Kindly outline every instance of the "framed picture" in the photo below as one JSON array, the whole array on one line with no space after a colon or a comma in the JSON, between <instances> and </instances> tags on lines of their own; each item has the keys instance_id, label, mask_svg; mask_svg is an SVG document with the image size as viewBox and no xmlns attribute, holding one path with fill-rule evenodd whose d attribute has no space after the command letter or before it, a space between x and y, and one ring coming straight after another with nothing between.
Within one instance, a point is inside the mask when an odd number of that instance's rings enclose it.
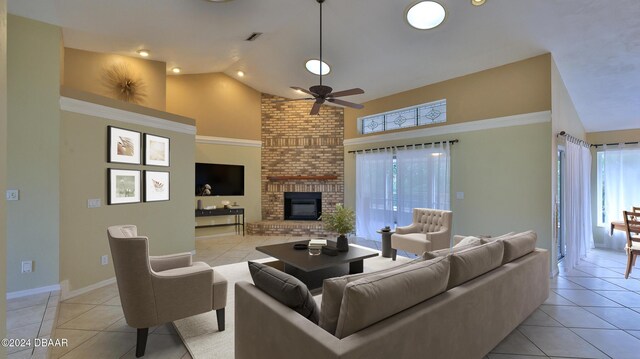
<instances>
[{"instance_id":1,"label":"framed picture","mask_svg":"<svg viewBox=\"0 0 640 359\"><path fill-rule=\"evenodd\" d=\"M141 171L137 170L108 169L108 204L120 204L141 202Z\"/></svg>"},{"instance_id":2,"label":"framed picture","mask_svg":"<svg viewBox=\"0 0 640 359\"><path fill-rule=\"evenodd\" d=\"M109 145L108 154L109 152L108 162L114 163L141 164L141 133L139 132L123 129L112 126L108 126L108 141Z\"/></svg>"},{"instance_id":3,"label":"framed picture","mask_svg":"<svg viewBox=\"0 0 640 359\"><path fill-rule=\"evenodd\" d=\"M144 164L147 165L160 166L164 166L168 167L170 164L169 158L170 156L170 139L165 137L158 136L149 134L144 134L145 152L145 157Z\"/></svg>"},{"instance_id":4,"label":"framed picture","mask_svg":"<svg viewBox=\"0 0 640 359\"><path fill-rule=\"evenodd\" d=\"M170 173L161 171L145 171L145 177L144 184L145 192L145 202L166 201L170 200Z\"/></svg>"}]
</instances>

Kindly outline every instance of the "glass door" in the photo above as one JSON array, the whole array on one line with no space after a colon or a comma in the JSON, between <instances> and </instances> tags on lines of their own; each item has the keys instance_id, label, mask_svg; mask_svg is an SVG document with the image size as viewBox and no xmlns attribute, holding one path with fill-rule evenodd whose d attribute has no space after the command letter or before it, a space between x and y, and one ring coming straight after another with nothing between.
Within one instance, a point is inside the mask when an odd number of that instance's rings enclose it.
<instances>
[{"instance_id":1,"label":"glass door","mask_svg":"<svg viewBox=\"0 0 640 359\"><path fill-rule=\"evenodd\" d=\"M563 207L564 185L563 183L564 179L564 152L562 149L558 149L557 158L557 194L555 200L555 207L556 211L555 216L555 228L557 235L557 242L558 246L557 250L558 256L557 255L558 261L563 259L566 253L566 247L564 231L564 218Z\"/></svg>"}]
</instances>

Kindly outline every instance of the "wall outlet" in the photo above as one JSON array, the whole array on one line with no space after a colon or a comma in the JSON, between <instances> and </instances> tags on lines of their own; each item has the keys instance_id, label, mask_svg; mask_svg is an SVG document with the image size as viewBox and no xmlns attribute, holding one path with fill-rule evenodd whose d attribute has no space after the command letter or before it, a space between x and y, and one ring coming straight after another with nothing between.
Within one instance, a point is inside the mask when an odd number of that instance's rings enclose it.
<instances>
[{"instance_id":1,"label":"wall outlet","mask_svg":"<svg viewBox=\"0 0 640 359\"><path fill-rule=\"evenodd\" d=\"M15 189L8 189L10 190L6 190L6 200L9 201L18 201L19 199L19 190Z\"/></svg>"},{"instance_id":2,"label":"wall outlet","mask_svg":"<svg viewBox=\"0 0 640 359\"><path fill-rule=\"evenodd\" d=\"M99 199L89 199L87 202L88 209L89 208L97 208L101 207L101 199L97 198Z\"/></svg>"},{"instance_id":3,"label":"wall outlet","mask_svg":"<svg viewBox=\"0 0 640 359\"><path fill-rule=\"evenodd\" d=\"M109 263L108 259L108 255L104 255L102 256L101 257L101 265L107 265Z\"/></svg>"},{"instance_id":4,"label":"wall outlet","mask_svg":"<svg viewBox=\"0 0 640 359\"><path fill-rule=\"evenodd\" d=\"M22 261L21 266L21 273L31 273L33 270L33 261L29 260L27 261Z\"/></svg>"},{"instance_id":5,"label":"wall outlet","mask_svg":"<svg viewBox=\"0 0 640 359\"><path fill-rule=\"evenodd\" d=\"M464 198L464 192L456 192L456 199L461 200L465 199Z\"/></svg>"}]
</instances>

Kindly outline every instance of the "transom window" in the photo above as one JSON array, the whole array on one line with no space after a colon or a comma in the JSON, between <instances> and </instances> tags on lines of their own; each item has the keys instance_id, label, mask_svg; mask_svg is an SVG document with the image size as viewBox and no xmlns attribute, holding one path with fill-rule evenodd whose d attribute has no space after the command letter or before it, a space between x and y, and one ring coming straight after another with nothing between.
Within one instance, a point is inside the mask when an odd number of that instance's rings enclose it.
<instances>
[{"instance_id":1,"label":"transom window","mask_svg":"<svg viewBox=\"0 0 640 359\"><path fill-rule=\"evenodd\" d=\"M373 115L362 117L358 119L359 133L366 134L380 132L399 129L427 125L446 122L446 99L436 101L401 109Z\"/></svg>"}]
</instances>

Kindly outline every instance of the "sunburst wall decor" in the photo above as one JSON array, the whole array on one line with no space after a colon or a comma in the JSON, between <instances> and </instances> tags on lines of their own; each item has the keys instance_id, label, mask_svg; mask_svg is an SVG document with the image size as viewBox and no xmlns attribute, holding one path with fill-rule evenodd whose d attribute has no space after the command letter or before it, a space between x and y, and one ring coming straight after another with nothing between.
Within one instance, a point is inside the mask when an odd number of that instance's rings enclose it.
<instances>
[{"instance_id":1,"label":"sunburst wall decor","mask_svg":"<svg viewBox=\"0 0 640 359\"><path fill-rule=\"evenodd\" d=\"M145 84L143 80L132 73L127 65L123 63L117 63L106 69L104 71L103 77L105 85L108 89L110 94L120 100L132 103L139 104L143 102L146 96L145 89Z\"/></svg>"}]
</instances>

